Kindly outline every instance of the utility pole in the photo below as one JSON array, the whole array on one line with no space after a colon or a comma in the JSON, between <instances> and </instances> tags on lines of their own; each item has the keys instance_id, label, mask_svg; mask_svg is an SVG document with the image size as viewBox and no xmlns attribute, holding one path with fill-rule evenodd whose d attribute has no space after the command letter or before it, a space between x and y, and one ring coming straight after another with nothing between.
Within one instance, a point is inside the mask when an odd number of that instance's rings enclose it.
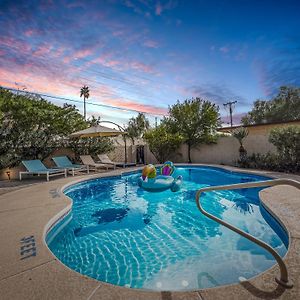
<instances>
[{"instance_id":1,"label":"utility pole","mask_svg":"<svg viewBox=\"0 0 300 300\"><path fill-rule=\"evenodd\" d=\"M225 108L228 106L229 106L230 120L231 128L233 125L232 114L233 110L232 106L238 102L236 101L230 101L232 102L228 102L223 104Z\"/></svg>"}]
</instances>

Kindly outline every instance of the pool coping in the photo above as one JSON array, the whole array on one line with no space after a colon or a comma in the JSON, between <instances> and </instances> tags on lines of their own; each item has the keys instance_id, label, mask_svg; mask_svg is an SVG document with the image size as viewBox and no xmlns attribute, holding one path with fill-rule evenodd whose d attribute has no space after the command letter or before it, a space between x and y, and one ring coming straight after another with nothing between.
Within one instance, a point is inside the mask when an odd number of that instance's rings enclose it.
<instances>
[{"instance_id":1,"label":"pool coping","mask_svg":"<svg viewBox=\"0 0 300 300\"><path fill-rule=\"evenodd\" d=\"M22 188L0 196L0 239L6 243L1 243L0 258L0 285L1 295L7 299L32 299L45 298L58 299L63 297L73 299L217 299L245 299L270 298L295 299L300 293L300 193L297 189L287 186L278 186L265 189L260 192L260 198L263 205L287 230L289 237L289 248L284 258L294 285L293 289L283 289L274 282L274 275L279 275L279 270L276 265L245 282L189 292L175 292L171 291L159 292L134 289L116 286L93 279L73 271L56 259L45 243L45 236L51 226L68 213L72 206L72 201L62 193L63 189L73 184L91 179L116 176L142 169L142 167L125 168L96 174L64 178ZM205 164L176 164L176 166L209 166L237 172L266 176L276 178L290 178L300 181L300 176L296 175L274 172L244 169L221 165ZM26 244L22 239L34 236L34 244L30 238ZM35 247L35 257L30 250ZM28 252L29 257L24 259ZM281 207L284 201L285 207Z\"/></svg>"}]
</instances>

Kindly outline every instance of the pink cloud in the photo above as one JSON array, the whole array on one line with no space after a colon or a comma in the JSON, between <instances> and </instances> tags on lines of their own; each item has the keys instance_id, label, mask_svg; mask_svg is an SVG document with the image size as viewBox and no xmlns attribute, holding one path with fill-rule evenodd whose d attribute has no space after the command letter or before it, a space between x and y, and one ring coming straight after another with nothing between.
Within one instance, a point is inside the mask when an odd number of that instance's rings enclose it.
<instances>
[{"instance_id":1,"label":"pink cloud","mask_svg":"<svg viewBox=\"0 0 300 300\"><path fill-rule=\"evenodd\" d=\"M26 90L31 91L41 92L49 94L53 94L65 96L67 94L74 94L75 91L78 90L78 85L75 81L67 80L65 76L59 76L58 73L56 77L52 77L50 81L48 76L29 71L25 71L31 69L26 67L22 70L18 70L17 73L7 70L0 69L0 85L2 85L13 88L16 88L15 82L20 83L21 85L26 87Z\"/></svg>"},{"instance_id":2,"label":"pink cloud","mask_svg":"<svg viewBox=\"0 0 300 300\"><path fill-rule=\"evenodd\" d=\"M116 37L123 36L125 33L125 31L120 29L121 30L116 30L112 32L112 35Z\"/></svg>"},{"instance_id":3,"label":"pink cloud","mask_svg":"<svg viewBox=\"0 0 300 300\"><path fill-rule=\"evenodd\" d=\"M129 62L129 66L133 69L140 71L142 71L146 73L153 73L154 71L152 67L150 66L140 62L135 61L130 63Z\"/></svg>"},{"instance_id":4,"label":"pink cloud","mask_svg":"<svg viewBox=\"0 0 300 300\"><path fill-rule=\"evenodd\" d=\"M30 37L34 34L34 31L30 29L28 30L27 30L24 32L25 36Z\"/></svg>"},{"instance_id":5,"label":"pink cloud","mask_svg":"<svg viewBox=\"0 0 300 300\"><path fill-rule=\"evenodd\" d=\"M147 40L142 44L145 46L149 48L158 48L158 43L156 41L152 40Z\"/></svg>"},{"instance_id":6,"label":"pink cloud","mask_svg":"<svg viewBox=\"0 0 300 300\"><path fill-rule=\"evenodd\" d=\"M138 61L126 61L125 59L121 60L112 58L113 54L112 53L108 53L106 54L101 56L97 58L90 61L91 62L86 65L99 64L100 64L107 67L113 68L113 67L118 70L133 70L140 71L146 73L154 74L155 72L154 68L151 66Z\"/></svg>"},{"instance_id":7,"label":"pink cloud","mask_svg":"<svg viewBox=\"0 0 300 300\"><path fill-rule=\"evenodd\" d=\"M78 58L84 58L92 55L93 53L94 52L90 49L82 49L84 50L79 50L73 53L73 57Z\"/></svg>"},{"instance_id":8,"label":"pink cloud","mask_svg":"<svg viewBox=\"0 0 300 300\"><path fill-rule=\"evenodd\" d=\"M65 97L71 97L78 96L79 101L79 90L82 85L86 83L81 80L74 78L68 78L67 73L73 73L70 68L64 72L51 73L43 72L38 72L38 70L31 65L26 65L25 67L19 68L13 71L0 68L0 84L7 87L16 88L16 82L26 87L26 91L33 91ZM123 97L116 95L115 91L109 87L104 85L100 87L96 87L91 84L87 84L90 86L91 94L90 101L97 102L101 99L101 103L127 109L131 109L146 112L152 114L161 114L166 115L168 109L151 105L139 103Z\"/></svg>"},{"instance_id":9,"label":"pink cloud","mask_svg":"<svg viewBox=\"0 0 300 300\"><path fill-rule=\"evenodd\" d=\"M160 16L163 10L163 9L162 5L158 2L156 5L155 10L155 14L159 16Z\"/></svg>"},{"instance_id":10,"label":"pink cloud","mask_svg":"<svg viewBox=\"0 0 300 300\"><path fill-rule=\"evenodd\" d=\"M219 48L219 51L225 54L226 52L227 54L230 50L229 47L225 46L223 46Z\"/></svg>"},{"instance_id":11,"label":"pink cloud","mask_svg":"<svg viewBox=\"0 0 300 300\"><path fill-rule=\"evenodd\" d=\"M45 56L45 55L50 53L51 51L51 46L46 44L39 46L33 53L34 56Z\"/></svg>"},{"instance_id":12,"label":"pink cloud","mask_svg":"<svg viewBox=\"0 0 300 300\"><path fill-rule=\"evenodd\" d=\"M168 111L166 108L159 107L150 105L144 104L139 103L128 100L125 98L120 97L116 98L111 98L105 101L111 105L126 109L131 109L148 113L153 114L163 115L167 115Z\"/></svg>"},{"instance_id":13,"label":"pink cloud","mask_svg":"<svg viewBox=\"0 0 300 300\"><path fill-rule=\"evenodd\" d=\"M253 69L256 74L260 89L261 89L264 95L264 96L268 96L271 94L272 90L267 86L266 82L268 81L267 78L267 73L266 66L262 60L256 59L255 59L252 64Z\"/></svg>"},{"instance_id":14,"label":"pink cloud","mask_svg":"<svg viewBox=\"0 0 300 300\"><path fill-rule=\"evenodd\" d=\"M178 2L179 1L170 0L169 1L162 5L159 1L156 3L155 8L155 13L158 17L159 16L161 15L163 11L168 10L174 9L177 6ZM179 25L181 24L176 24Z\"/></svg>"},{"instance_id":15,"label":"pink cloud","mask_svg":"<svg viewBox=\"0 0 300 300\"><path fill-rule=\"evenodd\" d=\"M9 48L16 49L22 49L23 52L27 52L31 51L31 44L30 46L27 42L20 40L8 37L1 37L1 45L5 46Z\"/></svg>"}]
</instances>

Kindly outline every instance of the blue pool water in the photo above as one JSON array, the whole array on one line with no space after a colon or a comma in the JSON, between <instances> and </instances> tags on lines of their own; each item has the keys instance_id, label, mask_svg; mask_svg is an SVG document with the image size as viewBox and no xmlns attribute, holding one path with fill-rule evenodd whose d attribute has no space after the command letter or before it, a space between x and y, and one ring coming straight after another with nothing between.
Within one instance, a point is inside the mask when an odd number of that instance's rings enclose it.
<instances>
[{"instance_id":1,"label":"blue pool water","mask_svg":"<svg viewBox=\"0 0 300 300\"><path fill-rule=\"evenodd\" d=\"M250 278L272 266L275 262L271 255L253 243L202 215L197 208L195 202L196 191L201 187L264 180L269 178L246 174L229 172L222 169L207 167L177 168L175 176L182 175L184 180L181 190L175 193L168 191L153 193L142 190L136 182L141 173L130 174L119 177L92 180L71 186L64 192L74 201L71 213L54 227L47 236L48 246L55 256L71 269L99 280L126 287L159 290L190 290L239 282L239 277ZM287 252L287 235L279 225L260 204L258 196L259 188L230 191L221 191L205 193L201 196L204 209L270 244L282 256Z\"/></svg>"}]
</instances>

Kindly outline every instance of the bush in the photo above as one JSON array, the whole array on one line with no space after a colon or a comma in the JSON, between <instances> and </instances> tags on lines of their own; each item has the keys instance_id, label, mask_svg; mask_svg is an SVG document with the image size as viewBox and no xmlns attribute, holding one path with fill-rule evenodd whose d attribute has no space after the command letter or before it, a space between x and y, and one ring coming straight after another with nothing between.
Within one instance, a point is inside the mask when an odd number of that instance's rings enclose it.
<instances>
[{"instance_id":1,"label":"bush","mask_svg":"<svg viewBox=\"0 0 300 300\"><path fill-rule=\"evenodd\" d=\"M300 172L300 126L291 126L283 128L276 128L272 130L269 137L269 141L277 147L277 153L258 154L254 154L248 157L243 161L239 160L239 166L246 168L253 168L269 170L284 172L291 172L293 173Z\"/></svg>"},{"instance_id":2,"label":"bush","mask_svg":"<svg viewBox=\"0 0 300 300\"><path fill-rule=\"evenodd\" d=\"M72 149L75 154L76 159L78 159L80 155L84 155L88 154L91 155L95 155L109 152L113 151L115 147L114 148L113 142L112 140L106 137L95 137L91 138L75 138L69 141L69 148Z\"/></svg>"},{"instance_id":3,"label":"bush","mask_svg":"<svg viewBox=\"0 0 300 300\"><path fill-rule=\"evenodd\" d=\"M144 134L144 138L147 142L149 144L149 148L159 162L162 163L168 159L180 146L183 140L179 133L173 134L169 132L165 124L161 124L161 125L154 129L150 130Z\"/></svg>"},{"instance_id":4,"label":"bush","mask_svg":"<svg viewBox=\"0 0 300 300\"><path fill-rule=\"evenodd\" d=\"M296 164L300 162L300 126L289 126L284 128L276 128L272 130L269 137L269 141L274 144L277 149L278 154L281 158L281 159L286 161L292 163Z\"/></svg>"},{"instance_id":5,"label":"bush","mask_svg":"<svg viewBox=\"0 0 300 300\"><path fill-rule=\"evenodd\" d=\"M105 138L70 140L69 136L72 132L88 128L91 122L95 122L98 120L94 118L90 122L86 122L75 106L66 104L60 107L44 99L35 96L16 94L0 88L0 169L8 167L13 167L19 164L21 160L34 159L44 159L48 156L56 149L70 147L74 150L76 154L91 153L109 151L112 149L112 142Z\"/></svg>"}]
</instances>

